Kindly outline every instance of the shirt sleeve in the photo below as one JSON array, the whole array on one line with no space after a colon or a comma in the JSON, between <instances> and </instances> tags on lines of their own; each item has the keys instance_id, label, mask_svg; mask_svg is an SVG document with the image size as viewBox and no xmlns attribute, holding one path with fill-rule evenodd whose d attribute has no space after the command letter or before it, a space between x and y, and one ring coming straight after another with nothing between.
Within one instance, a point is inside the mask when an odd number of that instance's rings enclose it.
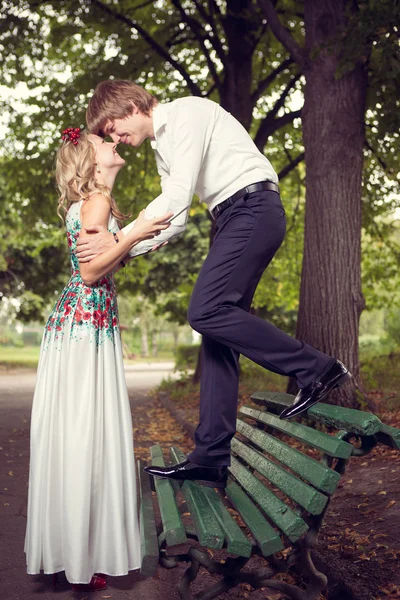
<instances>
[{"instance_id":1,"label":"shirt sleeve","mask_svg":"<svg viewBox=\"0 0 400 600\"><path fill-rule=\"evenodd\" d=\"M163 176L161 180L162 193L147 206L145 214L147 218L153 218L164 214L170 211L175 214L185 207L189 209L172 221L170 227L155 238L141 242L132 248L128 255L132 257L148 252L157 244L170 240L183 232L186 228L188 213L193 197L198 177L210 143L214 122L213 116L207 103L177 103L171 112L167 130L164 134L168 137L172 155L170 173ZM123 229L124 233L128 232L135 222L129 224Z\"/></svg>"}]
</instances>

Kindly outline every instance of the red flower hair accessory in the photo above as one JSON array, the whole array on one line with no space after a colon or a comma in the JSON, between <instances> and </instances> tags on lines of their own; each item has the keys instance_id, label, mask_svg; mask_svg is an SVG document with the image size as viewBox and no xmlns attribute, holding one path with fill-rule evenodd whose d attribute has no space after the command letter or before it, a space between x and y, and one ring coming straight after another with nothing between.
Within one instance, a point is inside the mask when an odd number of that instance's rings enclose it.
<instances>
[{"instance_id":1,"label":"red flower hair accessory","mask_svg":"<svg viewBox=\"0 0 400 600\"><path fill-rule=\"evenodd\" d=\"M72 128L70 127L64 130L63 130L61 139L68 142L72 142L76 146L80 138L80 134L81 130L80 128Z\"/></svg>"}]
</instances>

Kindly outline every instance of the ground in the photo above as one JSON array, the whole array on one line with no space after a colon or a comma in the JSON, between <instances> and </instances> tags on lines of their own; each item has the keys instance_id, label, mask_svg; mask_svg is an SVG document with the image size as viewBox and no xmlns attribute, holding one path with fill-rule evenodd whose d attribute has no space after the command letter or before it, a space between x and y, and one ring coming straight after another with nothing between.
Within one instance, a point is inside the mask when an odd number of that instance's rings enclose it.
<instances>
[{"instance_id":1,"label":"ground","mask_svg":"<svg viewBox=\"0 0 400 600\"><path fill-rule=\"evenodd\" d=\"M341 600L363 600L400 598L400 572L398 568L400 553L400 491L398 483L400 468L400 454L381 446L366 457L352 461L331 504L320 538L320 545L315 555L330 577L332 590L330 598ZM33 372L0 375L0 552L2 559L0 570L3 597L9 600L30 600L40 596L41 600L55 599L50 576L39 575L34 577L26 575L23 548L23 543L26 521L26 502L29 460L29 426L30 406L35 376ZM149 388L154 387L171 368L171 364L153 366L146 366L127 372L133 419L136 457L148 461L150 445L160 442L165 449L175 444L187 452L193 447L190 436L176 421L154 393L149 395ZM175 569L167 570L159 568L155 578L143 578L136 572L120 578L110 578L108 590L97 594L95 598L110 598L114 600L172 600L180 598L175 587L186 566L182 565ZM244 597L253 600L284 600L280 594L263 589L254 591L244 585L222 596L220 600L237 600ZM195 423L197 418L196 399L190 396L173 405L182 423ZM65 579L61 576L56 598L78 600L89 596L72 593ZM194 588L195 592L218 579L202 570ZM381 415L385 422L399 426L394 412ZM249 569L261 566L261 559L256 557L250 560ZM296 574L287 575L289 581L294 582ZM217 556L225 556L222 550ZM242 402L247 401L243 393Z\"/></svg>"},{"instance_id":2,"label":"ground","mask_svg":"<svg viewBox=\"0 0 400 600\"><path fill-rule=\"evenodd\" d=\"M318 565L330 578L330 597L339 600L386 600L392 598L400 598L400 487L399 483L400 469L400 452L380 445L365 457L352 459L332 501L319 540L319 547L315 554ZM174 383L172 393L170 385L164 385L160 397L163 405L167 407L191 436L198 418L199 387L188 383L184 380ZM395 392L376 392L370 394L370 401L384 423L400 428L400 412L393 403L388 411L386 399L395 397ZM266 389L244 381L240 388L240 404L249 404L249 394L257 389ZM283 598L278 594L268 594L262 598ZM249 597L255 598L252 592Z\"/></svg>"}]
</instances>

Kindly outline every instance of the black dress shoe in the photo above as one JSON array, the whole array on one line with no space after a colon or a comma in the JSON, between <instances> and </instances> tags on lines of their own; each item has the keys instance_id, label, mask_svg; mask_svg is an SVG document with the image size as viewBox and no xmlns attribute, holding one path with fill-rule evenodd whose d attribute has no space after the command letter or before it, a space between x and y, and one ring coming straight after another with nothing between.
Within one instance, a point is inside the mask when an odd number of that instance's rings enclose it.
<instances>
[{"instance_id":1,"label":"black dress shoe","mask_svg":"<svg viewBox=\"0 0 400 600\"><path fill-rule=\"evenodd\" d=\"M293 417L305 411L315 404L319 402L333 389L342 385L353 376L340 360L336 360L332 366L318 378L300 390L296 396L292 406L285 408L279 416L280 419L285 419Z\"/></svg>"},{"instance_id":2,"label":"black dress shoe","mask_svg":"<svg viewBox=\"0 0 400 600\"><path fill-rule=\"evenodd\" d=\"M149 466L144 468L144 471L154 476L159 477L168 478L180 481L187 480L195 480L209 487L226 488L228 470L226 466L212 467L208 467L191 463L188 459L180 463L166 467Z\"/></svg>"}]
</instances>

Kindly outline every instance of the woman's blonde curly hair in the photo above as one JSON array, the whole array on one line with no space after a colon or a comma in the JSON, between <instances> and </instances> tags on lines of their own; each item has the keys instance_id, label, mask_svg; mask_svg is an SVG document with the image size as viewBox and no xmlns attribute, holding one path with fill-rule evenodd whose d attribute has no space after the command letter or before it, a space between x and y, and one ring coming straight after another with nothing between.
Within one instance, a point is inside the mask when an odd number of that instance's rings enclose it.
<instances>
[{"instance_id":1,"label":"woman's blonde curly hair","mask_svg":"<svg viewBox=\"0 0 400 600\"><path fill-rule=\"evenodd\" d=\"M80 135L79 141L75 144L70 141L63 141L57 152L56 158L55 177L60 194L57 213L64 222L68 210L73 203L88 199L93 193L99 193L103 194L110 204L111 212L119 223L130 216L124 214L120 211L112 194L110 189L106 186L98 183L95 178L95 171L96 155L94 146L88 139L89 132L83 131Z\"/></svg>"}]
</instances>

